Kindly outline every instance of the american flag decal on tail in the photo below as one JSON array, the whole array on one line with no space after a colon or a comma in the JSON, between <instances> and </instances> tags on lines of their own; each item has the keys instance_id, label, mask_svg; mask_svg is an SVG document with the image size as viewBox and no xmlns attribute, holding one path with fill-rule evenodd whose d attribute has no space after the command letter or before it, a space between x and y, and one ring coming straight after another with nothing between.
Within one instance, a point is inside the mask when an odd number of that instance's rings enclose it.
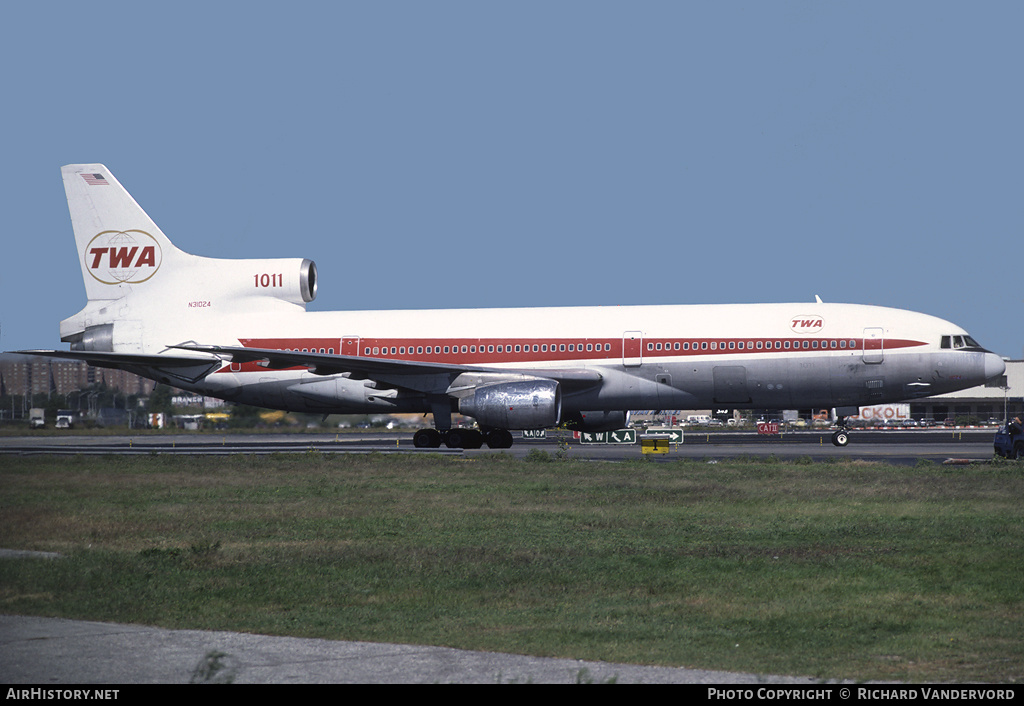
<instances>
[{"instance_id":1,"label":"american flag decal on tail","mask_svg":"<svg viewBox=\"0 0 1024 706\"><path fill-rule=\"evenodd\" d=\"M84 173L81 175L88 185L109 185L102 174L88 174Z\"/></svg>"}]
</instances>

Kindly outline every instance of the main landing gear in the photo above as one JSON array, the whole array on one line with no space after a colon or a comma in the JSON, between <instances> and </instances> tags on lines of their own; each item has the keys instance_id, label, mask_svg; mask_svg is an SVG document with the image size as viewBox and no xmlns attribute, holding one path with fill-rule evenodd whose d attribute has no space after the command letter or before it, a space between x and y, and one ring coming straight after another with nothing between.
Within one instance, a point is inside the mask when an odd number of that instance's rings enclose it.
<instances>
[{"instance_id":1,"label":"main landing gear","mask_svg":"<svg viewBox=\"0 0 1024 706\"><path fill-rule=\"evenodd\" d=\"M513 437L509 431L502 429L494 429L483 431L461 428L452 428L447 430L425 429L418 430L414 436L413 443L416 448L439 448L443 442L448 448L480 449L484 443L491 449L503 449L510 448L513 444Z\"/></svg>"}]
</instances>

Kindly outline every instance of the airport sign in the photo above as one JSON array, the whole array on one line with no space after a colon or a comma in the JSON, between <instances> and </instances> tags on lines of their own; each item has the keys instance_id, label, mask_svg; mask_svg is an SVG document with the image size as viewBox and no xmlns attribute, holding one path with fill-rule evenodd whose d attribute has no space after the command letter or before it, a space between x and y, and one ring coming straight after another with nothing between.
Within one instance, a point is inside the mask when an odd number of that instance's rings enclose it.
<instances>
[{"instance_id":1,"label":"airport sign","mask_svg":"<svg viewBox=\"0 0 1024 706\"><path fill-rule=\"evenodd\" d=\"M608 432L580 432L579 438L581 444L635 444L637 436L635 429L622 429Z\"/></svg>"}]
</instances>

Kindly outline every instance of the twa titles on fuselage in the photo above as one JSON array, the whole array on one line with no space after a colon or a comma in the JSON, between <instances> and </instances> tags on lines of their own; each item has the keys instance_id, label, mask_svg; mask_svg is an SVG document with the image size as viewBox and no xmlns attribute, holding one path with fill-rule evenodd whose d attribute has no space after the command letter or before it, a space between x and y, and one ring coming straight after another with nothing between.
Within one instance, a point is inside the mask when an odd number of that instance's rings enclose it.
<instances>
[{"instance_id":1,"label":"twa titles on fuselage","mask_svg":"<svg viewBox=\"0 0 1024 706\"><path fill-rule=\"evenodd\" d=\"M83 311L61 322L61 334L71 351L31 351L38 354L83 359L100 366L123 368L184 389L241 403L293 411L326 413L431 412L435 426L415 433L416 446L509 447L513 430L539 429L564 424L587 432L622 428L631 409L788 408L836 408L841 429L832 438L840 446L849 440L842 420L861 405L900 401L972 387L1004 372L1003 360L979 346L962 328L936 317L898 309L829 303L387 311L306 312L317 291L317 268L310 260L219 260L190 255L175 247L103 164L64 166L63 175L88 301ZM453 413L475 418L478 429L452 428Z\"/></svg>"}]
</instances>

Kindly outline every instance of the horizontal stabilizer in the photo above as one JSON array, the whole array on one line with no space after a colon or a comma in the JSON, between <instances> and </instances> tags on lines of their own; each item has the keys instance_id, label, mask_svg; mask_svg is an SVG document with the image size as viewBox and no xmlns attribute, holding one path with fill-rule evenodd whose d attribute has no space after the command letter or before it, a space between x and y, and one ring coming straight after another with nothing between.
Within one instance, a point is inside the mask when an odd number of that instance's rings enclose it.
<instances>
[{"instance_id":1,"label":"horizontal stabilizer","mask_svg":"<svg viewBox=\"0 0 1024 706\"><path fill-rule=\"evenodd\" d=\"M19 354L84 361L97 367L126 370L155 379L165 377L193 384L224 365L219 358L188 356L152 355L109 352L83 351L25 350L15 352Z\"/></svg>"}]
</instances>

